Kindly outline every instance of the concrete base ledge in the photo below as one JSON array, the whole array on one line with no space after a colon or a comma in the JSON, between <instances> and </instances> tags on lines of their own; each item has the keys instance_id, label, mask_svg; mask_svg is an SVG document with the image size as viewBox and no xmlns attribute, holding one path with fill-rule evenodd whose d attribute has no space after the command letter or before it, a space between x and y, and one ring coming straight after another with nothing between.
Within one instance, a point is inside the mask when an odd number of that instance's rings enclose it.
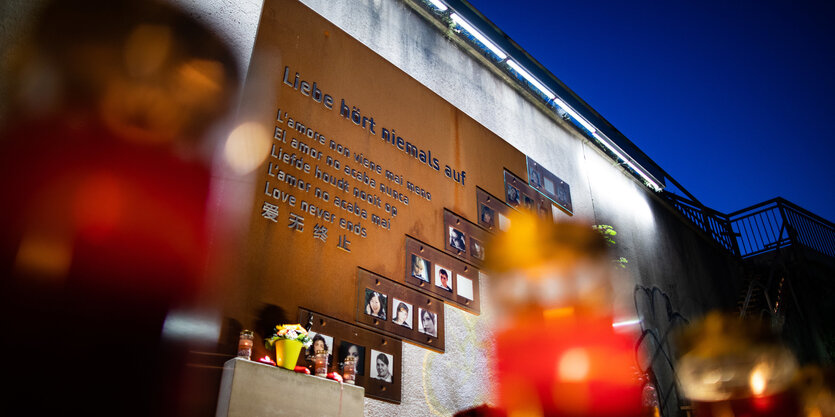
<instances>
[{"instance_id":1,"label":"concrete base ledge","mask_svg":"<svg viewBox=\"0 0 835 417\"><path fill-rule=\"evenodd\" d=\"M216 417L286 416L332 416L336 417L363 416L364 408L364 388L314 376L299 373L247 360L235 358L224 363Z\"/></svg>"}]
</instances>

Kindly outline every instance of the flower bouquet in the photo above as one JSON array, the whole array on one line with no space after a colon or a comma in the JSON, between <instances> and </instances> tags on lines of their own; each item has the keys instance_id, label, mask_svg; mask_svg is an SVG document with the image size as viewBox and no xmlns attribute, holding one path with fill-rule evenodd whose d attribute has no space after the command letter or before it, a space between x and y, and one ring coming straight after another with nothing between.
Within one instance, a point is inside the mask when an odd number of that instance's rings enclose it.
<instances>
[{"instance_id":1,"label":"flower bouquet","mask_svg":"<svg viewBox=\"0 0 835 417\"><path fill-rule=\"evenodd\" d=\"M303 347L308 347L311 343L311 339L305 329L299 324L286 324L282 325L278 325L271 336L265 340L265 347L270 351L274 346L276 353L276 365L290 370L294 369L299 355Z\"/></svg>"}]
</instances>

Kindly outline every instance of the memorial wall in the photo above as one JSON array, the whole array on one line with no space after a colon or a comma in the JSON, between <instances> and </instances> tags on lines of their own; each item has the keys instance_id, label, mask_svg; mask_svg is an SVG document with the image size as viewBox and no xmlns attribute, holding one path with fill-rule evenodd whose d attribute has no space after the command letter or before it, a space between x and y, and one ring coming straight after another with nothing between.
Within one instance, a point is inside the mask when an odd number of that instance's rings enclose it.
<instances>
[{"instance_id":1,"label":"memorial wall","mask_svg":"<svg viewBox=\"0 0 835 417\"><path fill-rule=\"evenodd\" d=\"M227 296L225 314L248 326L261 305L276 305L301 322L313 317L313 331L325 335L336 362L350 351L363 357L357 382L365 387L367 415L445 415L489 401L490 311L485 301L491 280L480 271L481 243L504 224L508 210L527 209L556 220L575 219L614 226L618 232L616 253L630 260L622 281L616 282L614 308L618 318L644 317L647 328L669 325L651 298L665 298L675 312L690 318L727 301L720 296L730 284L713 279L729 273L720 251L689 227L646 188L570 126L532 104L508 81L498 76L416 13L414 6L400 1L338 2L265 1L256 37L254 15L235 12L223 3L215 3L222 12L203 17L227 26L230 20L249 22L226 30L234 40L253 38L253 50L238 117L265 158L243 184L230 179L227 194L249 202L247 231L241 248L242 268L231 273L240 292ZM382 380L375 365L381 353L389 360L388 372ZM405 304L405 322L397 317L399 304ZM652 292L648 299L642 299L643 288Z\"/></svg>"},{"instance_id":2,"label":"memorial wall","mask_svg":"<svg viewBox=\"0 0 835 417\"><path fill-rule=\"evenodd\" d=\"M259 305L275 305L304 323L312 320L314 332L324 335L335 363L340 363L350 348L361 355L358 383L365 387L367 396L400 403L402 354L399 340L382 338L378 334L396 338L441 354L446 350L444 304L459 308L475 319L482 309L479 275L489 234L510 226L510 210L531 210L549 219L571 214L570 186L332 24L296 0L265 1L238 117L239 129L266 157L256 171L251 224L246 240L246 266L240 279L249 283L240 310Z\"/></svg>"},{"instance_id":3,"label":"memorial wall","mask_svg":"<svg viewBox=\"0 0 835 417\"><path fill-rule=\"evenodd\" d=\"M482 271L483 245L490 235L507 226L507 213L525 209L554 220L576 219L613 226L618 232L615 253L629 260L621 281L613 283L616 318L640 318L639 330L665 334L673 316L694 319L713 307L732 305L733 270L724 253L568 123L534 103L511 78L490 68L449 29L440 28L422 15L419 2L395 0L248 0L173 1L229 39L247 77L242 90L233 138L245 139L241 162L213 172L211 243L216 262L209 266L218 290L207 309L250 329L257 323L257 312L266 305L278 306L293 321L312 321L313 331L325 337L334 362L356 354L360 365L357 383L366 388L366 415L446 415L490 401L491 313L488 302L491 278ZM666 339L638 346L641 351L664 351L656 362L637 365L655 372L664 391L676 396L672 370L662 359L674 354ZM26 2L11 2L9 9L23 16Z\"/></svg>"}]
</instances>

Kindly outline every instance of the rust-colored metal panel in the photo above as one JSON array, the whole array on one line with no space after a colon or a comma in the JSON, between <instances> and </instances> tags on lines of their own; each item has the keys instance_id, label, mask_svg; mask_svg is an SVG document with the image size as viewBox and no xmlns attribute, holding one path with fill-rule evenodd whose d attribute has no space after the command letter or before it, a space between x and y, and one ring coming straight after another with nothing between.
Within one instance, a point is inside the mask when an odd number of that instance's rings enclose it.
<instances>
[{"instance_id":1,"label":"rust-colored metal panel","mask_svg":"<svg viewBox=\"0 0 835 417\"><path fill-rule=\"evenodd\" d=\"M508 218L511 212L511 208L500 199L483 190L480 187L476 189L477 195L476 197L478 206L478 224L482 227L491 232L495 233L505 229L509 224Z\"/></svg>"},{"instance_id":2,"label":"rust-colored metal panel","mask_svg":"<svg viewBox=\"0 0 835 417\"><path fill-rule=\"evenodd\" d=\"M528 184L535 189L553 201L559 209L570 215L573 215L573 205L571 199L570 188L569 184L562 180L553 173L543 167L531 158L527 156L528 177L529 179Z\"/></svg>"},{"instance_id":3,"label":"rust-colored metal panel","mask_svg":"<svg viewBox=\"0 0 835 417\"><path fill-rule=\"evenodd\" d=\"M445 246L444 209L469 219L477 219L476 186L496 195L504 195L503 168L526 173L525 156L498 137L305 6L293 0L267 0L264 6L239 115L239 122L252 122L269 132L251 142L264 141L265 160L256 169L252 185L254 189L251 227L245 246L246 268L238 279L245 294L237 298L241 305L231 307L243 324L252 320L243 313L266 302L292 312L300 306L345 320L352 319L357 304L355 272L359 266L384 276L400 276L408 268L404 261L406 234L436 248ZM477 272L473 278L475 295L463 309L478 312ZM468 265L469 275L477 271Z\"/></svg>"},{"instance_id":4,"label":"rust-colored metal panel","mask_svg":"<svg viewBox=\"0 0 835 417\"><path fill-rule=\"evenodd\" d=\"M331 317L300 308L298 318L301 323L312 322L311 331L331 338L333 357L329 365L329 371L341 372L341 365L346 355L352 355L358 353L357 371L355 384L364 387L366 396L396 403L401 402L402 343L399 339L373 332ZM372 352L383 353L392 357L387 365L392 377L390 382L374 377L379 376L372 367L376 367L376 359ZM305 363L305 352L300 353L299 364Z\"/></svg>"},{"instance_id":5,"label":"rust-colored metal panel","mask_svg":"<svg viewBox=\"0 0 835 417\"><path fill-rule=\"evenodd\" d=\"M484 242L488 240L489 233L461 216L447 210L444 212L445 238L445 250L459 258L480 268L483 266L485 253Z\"/></svg>"},{"instance_id":6,"label":"rust-colored metal panel","mask_svg":"<svg viewBox=\"0 0 835 417\"><path fill-rule=\"evenodd\" d=\"M356 322L373 328L382 332L407 339L418 345L443 353L445 348L444 316L443 301L368 271L360 269L358 274ZM368 305L367 299L377 296L382 310L382 314L375 314ZM398 310L402 305L406 314L405 321L398 321ZM424 315L427 316L428 324L423 324Z\"/></svg>"},{"instance_id":7,"label":"rust-colored metal panel","mask_svg":"<svg viewBox=\"0 0 835 417\"><path fill-rule=\"evenodd\" d=\"M475 314L480 314L479 271L472 266L444 252L411 237L406 238L405 262L408 266L403 276L406 283L422 292L440 297L454 306ZM426 262L426 276L414 273L412 265L417 262ZM441 275L442 270L447 271L448 286L444 287Z\"/></svg>"},{"instance_id":8,"label":"rust-colored metal panel","mask_svg":"<svg viewBox=\"0 0 835 417\"><path fill-rule=\"evenodd\" d=\"M529 185L527 181L513 174L513 173L505 169L504 173L505 187L505 202L512 207L521 210L527 210L546 218L552 218L555 206L550 199Z\"/></svg>"}]
</instances>

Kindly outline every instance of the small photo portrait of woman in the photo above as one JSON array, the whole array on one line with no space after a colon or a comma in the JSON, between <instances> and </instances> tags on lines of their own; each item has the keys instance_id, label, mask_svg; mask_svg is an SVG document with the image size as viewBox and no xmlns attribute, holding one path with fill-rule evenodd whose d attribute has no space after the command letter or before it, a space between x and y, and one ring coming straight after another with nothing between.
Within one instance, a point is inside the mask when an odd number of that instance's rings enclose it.
<instances>
[{"instance_id":1,"label":"small photo portrait of woman","mask_svg":"<svg viewBox=\"0 0 835 417\"><path fill-rule=\"evenodd\" d=\"M392 318L393 323L412 329L412 305L393 297L392 307L394 314Z\"/></svg>"},{"instance_id":2,"label":"small photo portrait of woman","mask_svg":"<svg viewBox=\"0 0 835 417\"><path fill-rule=\"evenodd\" d=\"M372 364L370 372L371 378L391 383L393 378L393 370L394 360L392 355L377 351L373 349L371 351L371 356Z\"/></svg>"},{"instance_id":3,"label":"small photo portrait of woman","mask_svg":"<svg viewBox=\"0 0 835 417\"><path fill-rule=\"evenodd\" d=\"M480 210L480 222L484 225L488 227L493 227L495 224L495 211L486 205L482 204Z\"/></svg>"},{"instance_id":4,"label":"small photo portrait of woman","mask_svg":"<svg viewBox=\"0 0 835 417\"><path fill-rule=\"evenodd\" d=\"M452 227L449 227L449 242L452 247L460 251L465 252L466 250L466 237L464 233Z\"/></svg>"},{"instance_id":5,"label":"small photo portrait of woman","mask_svg":"<svg viewBox=\"0 0 835 417\"><path fill-rule=\"evenodd\" d=\"M530 176L529 174L530 179L529 183L535 187L540 187L542 184L541 178L541 174L536 170L535 166L531 166L529 172L530 170Z\"/></svg>"},{"instance_id":6,"label":"small photo portrait of woman","mask_svg":"<svg viewBox=\"0 0 835 417\"><path fill-rule=\"evenodd\" d=\"M418 331L433 337L437 337L437 316L435 313L419 308L418 327Z\"/></svg>"},{"instance_id":7,"label":"small photo portrait of woman","mask_svg":"<svg viewBox=\"0 0 835 417\"><path fill-rule=\"evenodd\" d=\"M387 316L386 314L387 296L371 289L366 289L365 302L365 313L374 317L386 320Z\"/></svg>"},{"instance_id":8,"label":"small photo portrait of woman","mask_svg":"<svg viewBox=\"0 0 835 417\"><path fill-rule=\"evenodd\" d=\"M411 272L411 276L421 280L425 282L429 282L429 262L415 254L412 254L411 259L412 267Z\"/></svg>"},{"instance_id":9,"label":"small photo portrait of woman","mask_svg":"<svg viewBox=\"0 0 835 417\"><path fill-rule=\"evenodd\" d=\"M472 257L484 261L484 247L482 243L478 240L474 238L471 238L470 241L471 253Z\"/></svg>"},{"instance_id":10,"label":"small photo portrait of woman","mask_svg":"<svg viewBox=\"0 0 835 417\"><path fill-rule=\"evenodd\" d=\"M346 357L350 356L354 358L357 375L364 375L364 367L365 347L348 342L344 341L340 343L338 359L339 363L343 363Z\"/></svg>"},{"instance_id":11,"label":"small photo portrait of woman","mask_svg":"<svg viewBox=\"0 0 835 417\"><path fill-rule=\"evenodd\" d=\"M312 341L311 345L307 349L307 356L313 356L317 350L323 350L327 351L329 355L332 355L333 343L333 337L319 333L314 332L310 331L309 335Z\"/></svg>"},{"instance_id":12,"label":"small photo portrait of woman","mask_svg":"<svg viewBox=\"0 0 835 417\"><path fill-rule=\"evenodd\" d=\"M520 205L520 195L518 189L510 185L506 185L506 202L510 205L517 207Z\"/></svg>"}]
</instances>

